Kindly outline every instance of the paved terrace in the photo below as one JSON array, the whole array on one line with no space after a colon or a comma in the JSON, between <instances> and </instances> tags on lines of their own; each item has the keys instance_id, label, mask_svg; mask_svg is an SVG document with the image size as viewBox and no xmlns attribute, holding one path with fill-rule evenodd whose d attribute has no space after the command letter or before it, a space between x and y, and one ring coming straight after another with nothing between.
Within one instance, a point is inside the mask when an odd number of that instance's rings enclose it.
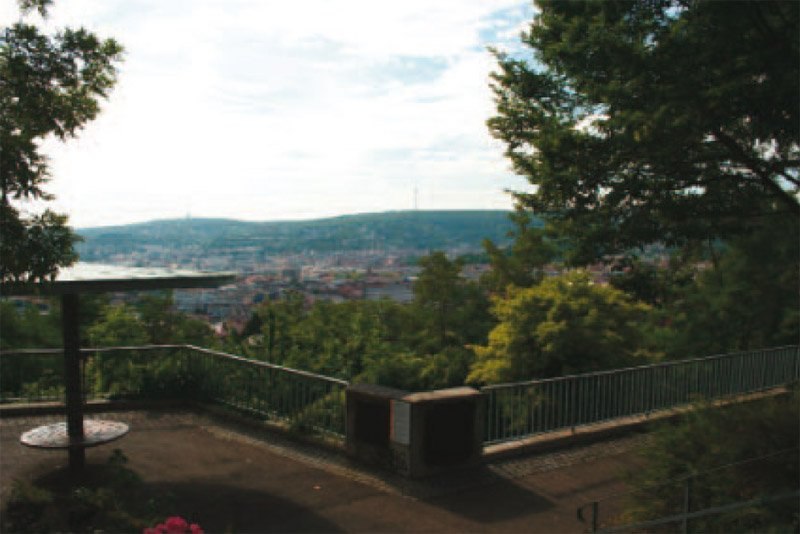
<instances>
[{"instance_id":1,"label":"paved terrace","mask_svg":"<svg viewBox=\"0 0 800 534\"><path fill-rule=\"evenodd\" d=\"M114 448L119 448L130 459L128 464L156 493L169 492L175 496L176 513L199 523L209 532L581 532L587 528L576 519L576 506L624 490L623 473L637 465L633 449L647 437L637 433L583 446L541 454L490 459L484 467L414 481L352 463L338 450L297 442L281 434L238 424L214 415L183 410L139 411L88 415L128 422L132 431L120 441L87 451L87 464L105 462ZM66 452L29 449L19 444L20 433L35 426L64 419L62 415L0 418L0 504L4 505L14 479L31 480L67 466Z\"/></svg>"}]
</instances>

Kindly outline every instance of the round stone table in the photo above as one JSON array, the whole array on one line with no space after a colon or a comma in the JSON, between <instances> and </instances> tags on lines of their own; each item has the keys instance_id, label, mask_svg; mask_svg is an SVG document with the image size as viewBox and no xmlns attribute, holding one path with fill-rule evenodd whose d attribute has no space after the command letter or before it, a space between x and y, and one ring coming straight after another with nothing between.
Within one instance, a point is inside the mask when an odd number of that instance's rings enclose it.
<instances>
[{"instance_id":1,"label":"round stone table","mask_svg":"<svg viewBox=\"0 0 800 534\"><path fill-rule=\"evenodd\" d=\"M23 445L36 448L53 449L65 449L78 448L83 449L104 444L118 439L128 433L130 427L124 423L114 421L91 419L84 419L83 424L83 436L69 436L67 422L62 422L40 426L22 434L20 440Z\"/></svg>"}]
</instances>

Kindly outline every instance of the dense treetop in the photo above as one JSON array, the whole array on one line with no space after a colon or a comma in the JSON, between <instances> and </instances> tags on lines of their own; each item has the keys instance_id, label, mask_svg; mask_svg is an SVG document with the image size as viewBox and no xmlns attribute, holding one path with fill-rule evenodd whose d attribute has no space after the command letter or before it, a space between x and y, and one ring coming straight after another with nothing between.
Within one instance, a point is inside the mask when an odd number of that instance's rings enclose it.
<instances>
[{"instance_id":1,"label":"dense treetop","mask_svg":"<svg viewBox=\"0 0 800 534\"><path fill-rule=\"evenodd\" d=\"M587 272L575 271L560 276L547 278L535 286L527 288L510 288L504 297L496 299L492 311L498 322L489 334L487 346L475 346L476 360L467 379L474 383L496 383L565 375L644 363L648 361L644 356L644 338L641 325L648 314L648 306L632 301L625 293L607 285L594 284Z\"/></svg>"},{"instance_id":2,"label":"dense treetop","mask_svg":"<svg viewBox=\"0 0 800 534\"><path fill-rule=\"evenodd\" d=\"M757 227L766 215L776 215L796 224L800 208L798 201L800 149L800 2L746 1L737 2L654 0L645 2L593 1L554 2L538 1L540 11L523 40L533 53L527 60L498 53L499 71L493 78L498 114L488 122L492 134L506 143L506 152L516 171L536 186L534 193L518 195L519 202L577 240L572 255L578 263L655 241L681 245L689 240L723 237Z\"/></svg>"}]
</instances>

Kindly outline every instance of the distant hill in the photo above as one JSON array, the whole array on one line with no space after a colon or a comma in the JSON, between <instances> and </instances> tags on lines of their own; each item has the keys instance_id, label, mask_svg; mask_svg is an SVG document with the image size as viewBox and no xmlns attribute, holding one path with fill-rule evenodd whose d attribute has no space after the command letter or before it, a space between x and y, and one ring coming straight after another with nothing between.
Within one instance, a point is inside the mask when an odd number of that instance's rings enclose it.
<instances>
[{"instance_id":1,"label":"distant hill","mask_svg":"<svg viewBox=\"0 0 800 534\"><path fill-rule=\"evenodd\" d=\"M492 210L466 210L462 211L403 211L350 215L315 220L254 222L225 219L181 219L154 221L130 225L79 229L77 233L86 240L77 248L84 261L104 261L116 255L143 252L165 247L175 253L182 251L209 255L234 253L243 249L263 257L302 253L326 253L369 250L389 252L398 251L426 251L430 250L479 251L484 237L499 243L508 242L507 232L512 228L508 211Z\"/></svg>"}]
</instances>

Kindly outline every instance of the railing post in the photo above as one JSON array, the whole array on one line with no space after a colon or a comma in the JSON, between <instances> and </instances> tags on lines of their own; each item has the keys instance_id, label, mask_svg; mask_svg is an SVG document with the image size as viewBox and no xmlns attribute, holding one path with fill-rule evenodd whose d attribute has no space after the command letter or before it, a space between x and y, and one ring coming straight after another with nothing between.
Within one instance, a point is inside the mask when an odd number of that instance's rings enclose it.
<instances>
[{"instance_id":1,"label":"railing post","mask_svg":"<svg viewBox=\"0 0 800 534\"><path fill-rule=\"evenodd\" d=\"M594 533L598 531L599 525L599 501L593 501L590 503L582 505L577 508L577 517L580 522L586 523L586 519L584 516L584 509L591 504L592 512L590 523L590 532Z\"/></svg>"},{"instance_id":2,"label":"railing post","mask_svg":"<svg viewBox=\"0 0 800 534\"><path fill-rule=\"evenodd\" d=\"M794 354L794 378L796 381L800 381L800 347L794 347L792 350Z\"/></svg>"},{"instance_id":3,"label":"railing post","mask_svg":"<svg viewBox=\"0 0 800 534\"><path fill-rule=\"evenodd\" d=\"M692 476L689 476L686 480L684 484L683 514L681 529L682 534L688 534L688 523L689 521L688 516L690 512L691 502Z\"/></svg>"}]
</instances>

